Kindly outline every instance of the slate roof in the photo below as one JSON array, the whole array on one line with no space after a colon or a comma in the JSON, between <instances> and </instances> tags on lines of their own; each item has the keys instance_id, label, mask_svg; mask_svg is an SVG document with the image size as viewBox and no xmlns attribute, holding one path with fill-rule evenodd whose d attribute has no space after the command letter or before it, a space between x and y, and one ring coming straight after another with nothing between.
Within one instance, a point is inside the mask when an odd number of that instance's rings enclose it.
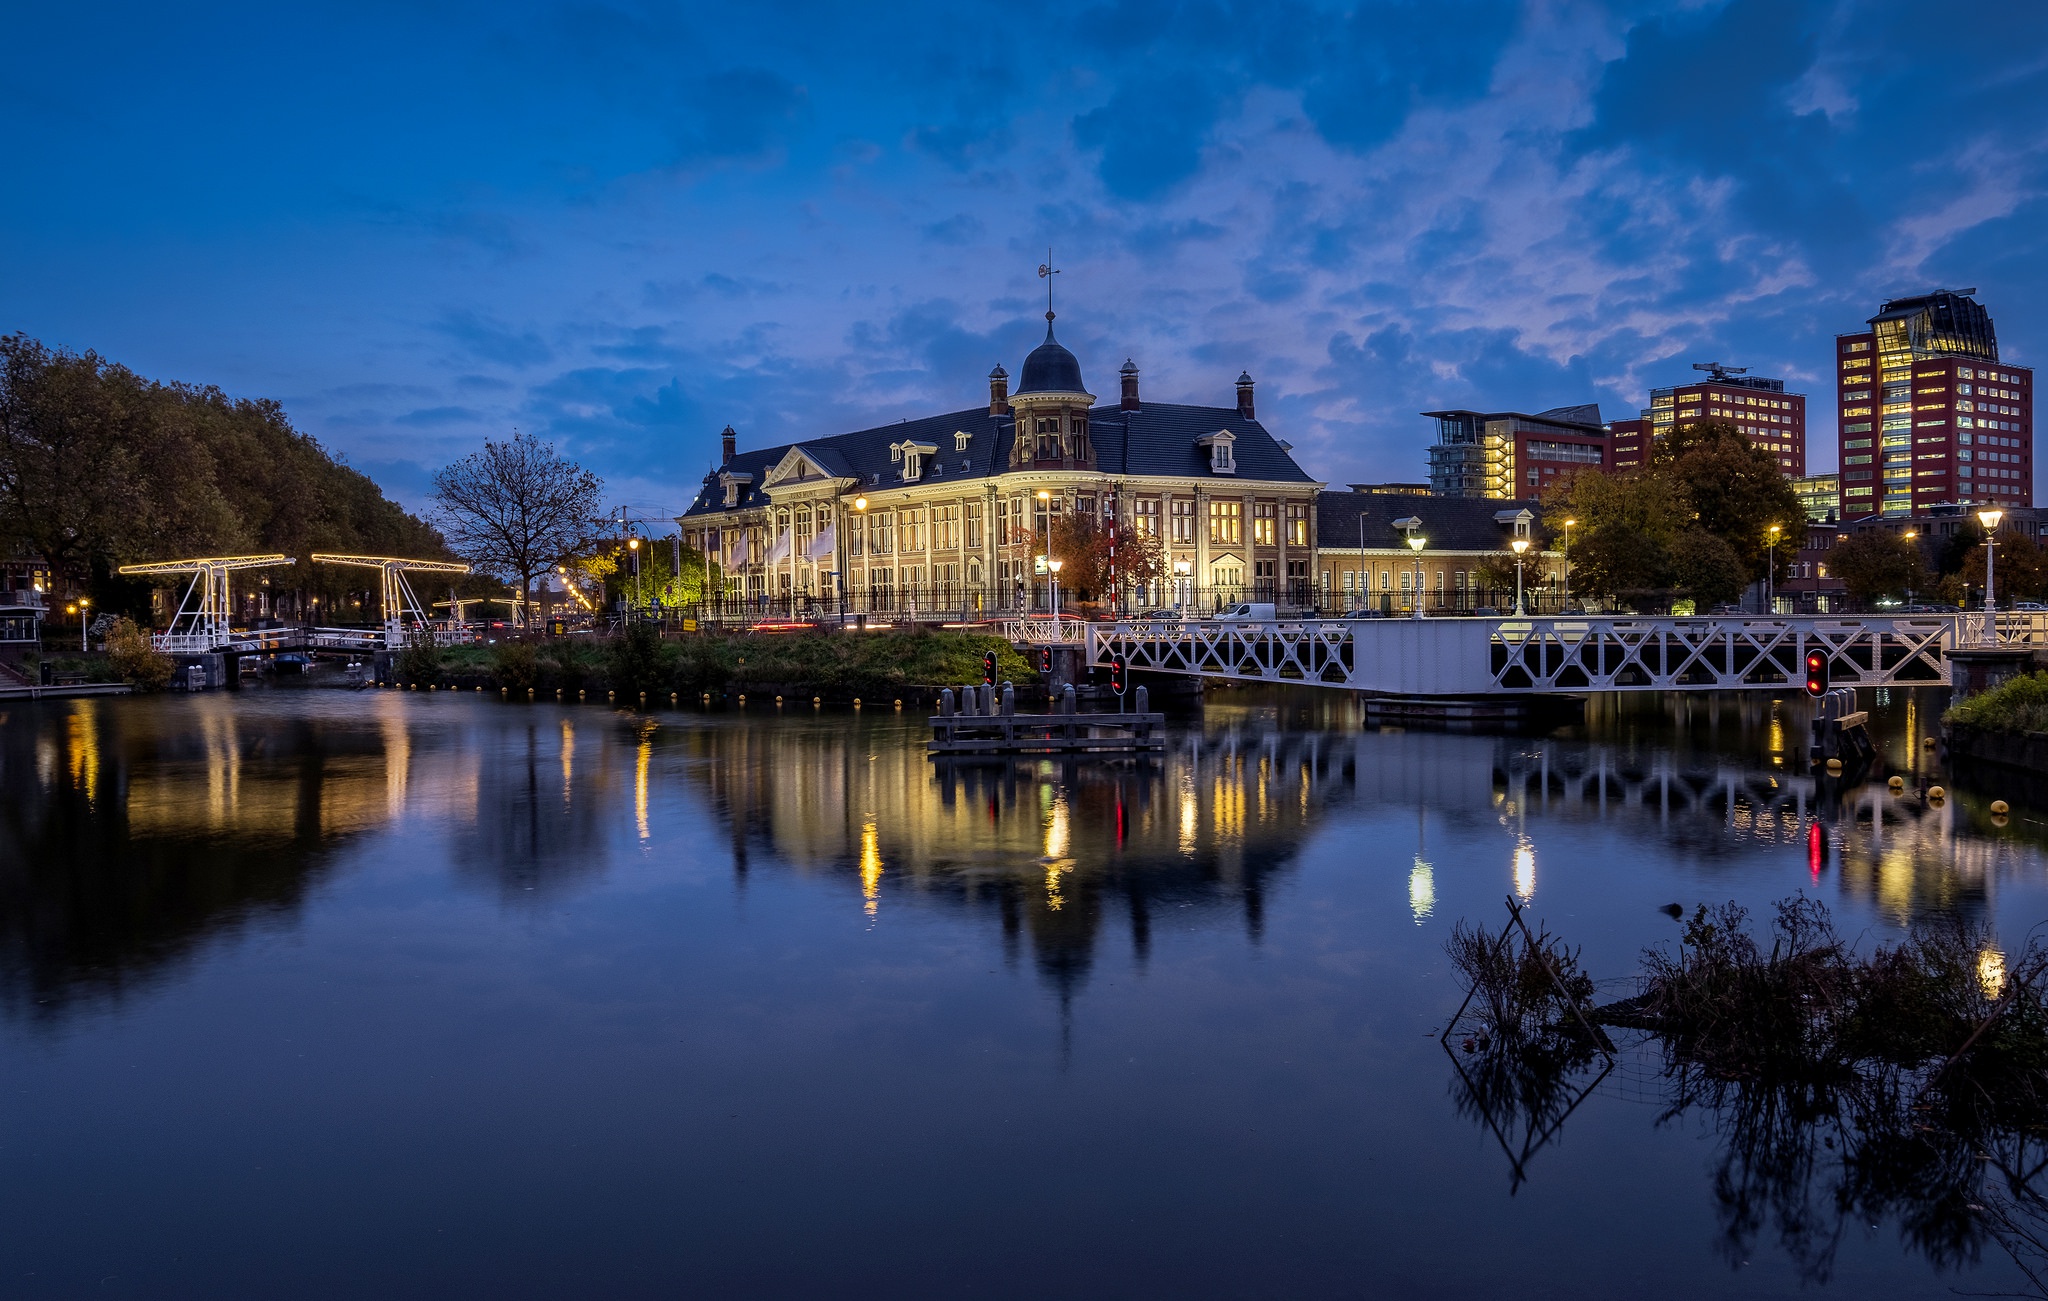
<instances>
[{"instance_id":1,"label":"slate roof","mask_svg":"<svg viewBox=\"0 0 2048 1301\"><path fill-rule=\"evenodd\" d=\"M1406 548L1405 532L1392 526L1395 520L1419 516L1428 551L1499 551L1509 549L1510 527L1495 520L1495 512L1529 509L1539 529L1543 511L1535 500L1519 501L1326 491L1318 493L1316 510L1318 548L1358 549L1362 518L1366 548Z\"/></svg>"},{"instance_id":2,"label":"slate roof","mask_svg":"<svg viewBox=\"0 0 2048 1301\"><path fill-rule=\"evenodd\" d=\"M765 505L764 478L797 445L833 475L859 478L867 489L903 486L901 463L890 459L889 446L908 440L936 445L939 451L925 463L919 485L940 485L957 480L976 480L1007 472L1015 421L1011 415L991 416L983 406L801 442L739 452L728 464L709 474L685 517L726 513L720 472L746 472L754 476L732 511ZM1258 421L1244 418L1236 408L1146 403L1136 410L1101 405L1090 412L1090 437L1096 453L1097 472L1106 476L1164 476L1208 479L1218 483L1245 480L1315 483ZM1233 453L1236 475L1212 475L1207 451L1195 445L1197 437L1227 429L1235 435ZM956 430L971 435L965 454L954 451Z\"/></svg>"}]
</instances>

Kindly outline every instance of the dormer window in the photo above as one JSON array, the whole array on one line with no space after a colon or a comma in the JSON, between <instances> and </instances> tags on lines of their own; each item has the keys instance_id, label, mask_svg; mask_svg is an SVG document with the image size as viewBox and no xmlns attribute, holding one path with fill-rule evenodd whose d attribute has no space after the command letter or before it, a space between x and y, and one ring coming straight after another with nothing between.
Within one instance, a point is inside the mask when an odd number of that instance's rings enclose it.
<instances>
[{"instance_id":1,"label":"dormer window","mask_svg":"<svg viewBox=\"0 0 2048 1301\"><path fill-rule=\"evenodd\" d=\"M723 492L724 506L728 508L736 507L744 496L753 476L747 472L724 472L719 477Z\"/></svg>"},{"instance_id":2,"label":"dormer window","mask_svg":"<svg viewBox=\"0 0 2048 1301\"><path fill-rule=\"evenodd\" d=\"M902 478L906 483L921 479L923 461L927 458L935 458L938 450L937 444L925 444L907 440L899 444L891 444L892 461L900 461L903 467Z\"/></svg>"},{"instance_id":3,"label":"dormer window","mask_svg":"<svg viewBox=\"0 0 2048 1301\"><path fill-rule=\"evenodd\" d=\"M1210 473L1235 475L1234 448L1235 435L1226 429L1202 437L1196 440L1198 446L1207 449L1210 459Z\"/></svg>"},{"instance_id":4,"label":"dormer window","mask_svg":"<svg viewBox=\"0 0 2048 1301\"><path fill-rule=\"evenodd\" d=\"M965 453L968 449L971 435L965 431L955 431L955 447L956 453Z\"/></svg>"}]
</instances>

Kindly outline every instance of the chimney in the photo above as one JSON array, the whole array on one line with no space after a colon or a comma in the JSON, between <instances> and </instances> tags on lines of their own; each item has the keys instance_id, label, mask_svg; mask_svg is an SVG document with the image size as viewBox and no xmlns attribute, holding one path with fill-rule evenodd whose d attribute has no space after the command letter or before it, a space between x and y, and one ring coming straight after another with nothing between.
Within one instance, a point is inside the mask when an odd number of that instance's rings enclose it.
<instances>
[{"instance_id":1,"label":"chimney","mask_svg":"<svg viewBox=\"0 0 2048 1301\"><path fill-rule=\"evenodd\" d=\"M1140 408L1139 389L1139 370L1131 360L1127 359L1120 371L1121 381L1121 408L1125 410L1136 410Z\"/></svg>"},{"instance_id":2,"label":"chimney","mask_svg":"<svg viewBox=\"0 0 2048 1301\"><path fill-rule=\"evenodd\" d=\"M1004 414L1009 410L1008 391L1008 373L999 363L989 374L990 392L989 414L993 416Z\"/></svg>"},{"instance_id":3,"label":"chimney","mask_svg":"<svg viewBox=\"0 0 2048 1301\"><path fill-rule=\"evenodd\" d=\"M1239 414L1246 419L1255 419L1254 392L1254 382L1247 371L1241 373L1236 382Z\"/></svg>"},{"instance_id":4,"label":"chimney","mask_svg":"<svg viewBox=\"0 0 2048 1301\"><path fill-rule=\"evenodd\" d=\"M736 455L736 431L728 424L722 432L722 465L729 464L733 461Z\"/></svg>"}]
</instances>

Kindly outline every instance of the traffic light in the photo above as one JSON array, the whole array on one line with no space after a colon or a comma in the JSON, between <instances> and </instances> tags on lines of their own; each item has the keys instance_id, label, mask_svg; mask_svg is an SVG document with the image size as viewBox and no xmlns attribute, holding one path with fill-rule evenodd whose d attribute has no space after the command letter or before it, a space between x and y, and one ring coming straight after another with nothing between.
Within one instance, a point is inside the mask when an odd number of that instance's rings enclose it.
<instances>
[{"instance_id":1,"label":"traffic light","mask_svg":"<svg viewBox=\"0 0 2048 1301\"><path fill-rule=\"evenodd\" d=\"M983 685L991 687L995 686L997 682L998 662L997 654L993 651L988 651L983 658Z\"/></svg>"},{"instance_id":2,"label":"traffic light","mask_svg":"<svg viewBox=\"0 0 2048 1301\"><path fill-rule=\"evenodd\" d=\"M1828 654L1824 650L1816 649L1807 652L1805 658L1805 690L1810 697L1818 698L1828 693L1830 668Z\"/></svg>"},{"instance_id":3,"label":"traffic light","mask_svg":"<svg viewBox=\"0 0 2048 1301\"><path fill-rule=\"evenodd\" d=\"M1053 672L1053 650L1047 646L1039 649L1039 673L1049 678Z\"/></svg>"},{"instance_id":4,"label":"traffic light","mask_svg":"<svg viewBox=\"0 0 2048 1301\"><path fill-rule=\"evenodd\" d=\"M1110 674L1110 685L1113 692L1120 697L1125 694L1127 687L1127 662L1121 655L1112 657L1109 664Z\"/></svg>"}]
</instances>

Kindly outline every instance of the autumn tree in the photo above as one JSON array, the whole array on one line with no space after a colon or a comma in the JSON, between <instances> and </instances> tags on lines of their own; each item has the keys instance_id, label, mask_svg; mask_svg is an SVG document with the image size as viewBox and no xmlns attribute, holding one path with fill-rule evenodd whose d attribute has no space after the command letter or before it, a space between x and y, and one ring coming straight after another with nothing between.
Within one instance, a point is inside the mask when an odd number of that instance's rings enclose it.
<instances>
[{"instance_id":1,"label":"autumn tree","mask_svg":"<svg viewBox=\"0 0 2048 1301\"><path fill-rule=\"evenodd\" d=\"M1919 547L1899 534L1886 529L1864 529L1838 541L1828 554L1826 562L1829 574L1843 583L1851 599L1868 604L1882 599L1903 597L1909 590L1927 591L1932 585Z\"/></svg>"},{"instance_id":2,"label":"autumn tree","mask_svg":"<svg viewBox=\"0 0 2048 1301\"><path fill-rule=\"evenodd\" d=\"M508 442L486 441L483 449L443 468L434 476L434 495L444 532L456 553L478 567L518 580L519 595L530 607L535 580L562 561L587 550L608 525L601 508L602 480L557 452L552 445L516 431Z\"/></svg>"},{"instance_id":3,"label":"autumn tree","mask_svg":"<svg viewBox=\"0 0 2048 1301\"><path fill-rule=\"evenodd\" d=\"M1690 523L1726 542L1739 560L1744 576L1736 591L1764 572L1769 529L1775 524L1788 536L1805 523L1805 511L1775 456L1752 444L1733 424L1713 421L1683 426L1658 441L1648 471L1654 476L1669 478L1683 494L1690 509Z\"/></svg>"},{"instance_id":4,"label":"autumn tree","mask_svg":"<svg viewBox=\"0 0 2048 1301\"><path fill-rule=\"evenodd\" d=\"M2048 601L2048 550L2031 538L2010 531L1997 534L1994 568L1995 595L2002 606L2017 601ZM1964 591L1972 592L1981 600L1986 573L1986 549L1980 545L1964 555L1957 575Z\"/></svg>"},{"instance_id":5,"label":"autumn tree","mask_svg":"<svg viewBox=\"0 0 2048 1301\"><path fill-rule=\"evenodd\" d=\"M1112 562L1110 533L1091 516L1073 512L1056 516L1051 528L1050 556L1061 562L1060 582L1063 589L1073 590L1079 600L1112 596ZM1157 537L1128 526L1116 531L1113 582L1127 590L1136 585L1160 581L1166 576L1165 548Z\"/></svg>"}]
</instances>

